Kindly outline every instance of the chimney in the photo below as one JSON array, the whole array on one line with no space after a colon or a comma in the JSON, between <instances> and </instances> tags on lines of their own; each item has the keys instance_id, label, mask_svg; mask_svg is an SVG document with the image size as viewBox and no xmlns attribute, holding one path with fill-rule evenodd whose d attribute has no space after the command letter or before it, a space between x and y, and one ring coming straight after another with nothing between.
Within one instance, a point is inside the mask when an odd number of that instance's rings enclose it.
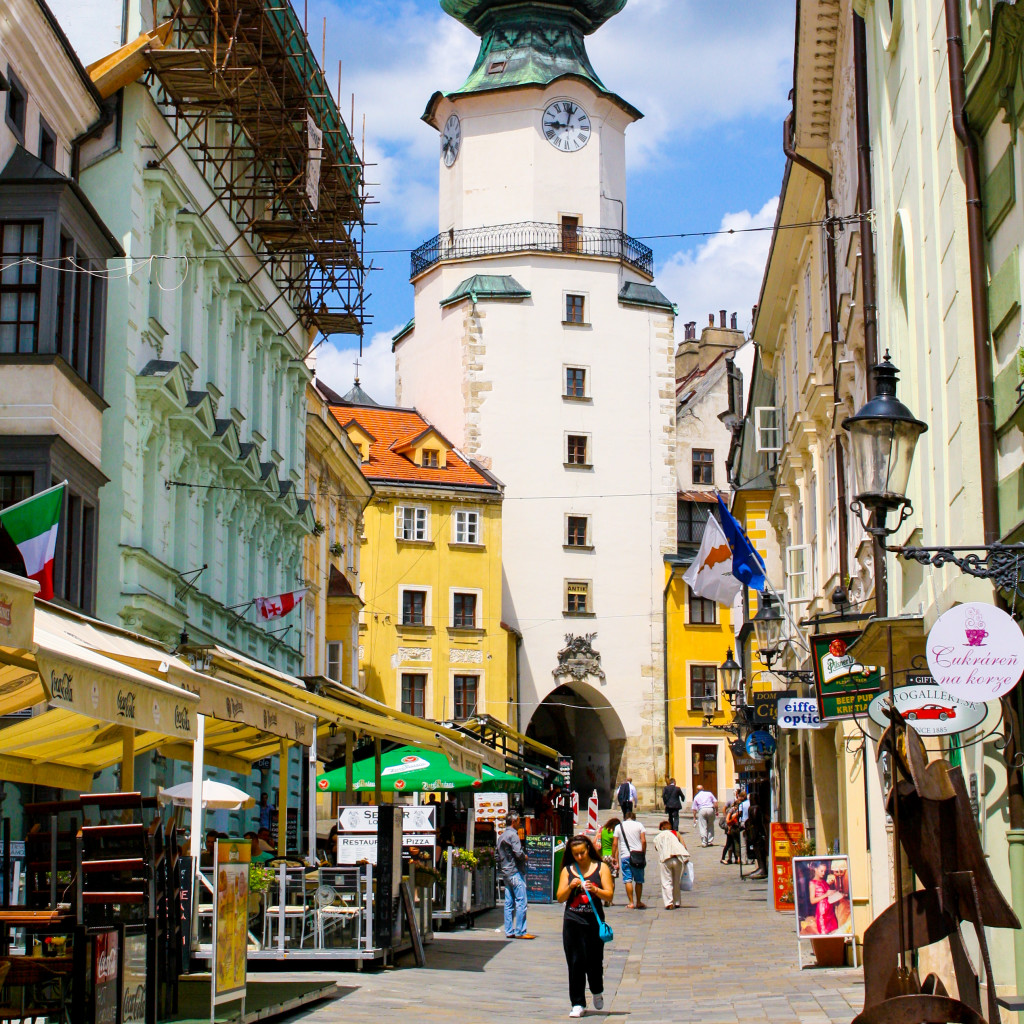
<instances>
[{"instance_id":1,"label":"chimney","mask_svg":"<svg viewBox=\"0 0 1024 1024\"><path fill-rule=\"evenodd\" d=\"M696 322L691 321L684 325L684 340L690 341L696 339L696 335L695 330L696 326Z\"/></svg>"},{"instance_id":2,"label":"chimney","mask_svg":"<svg viewBox=\"0 0 1024 1024\"><path fill-rule=\"evenodd\" d=\"M736 312L732 312L730 326L732 330L738 330L738 315Z\"/></svg>"},{"instance_id":3,"label":"chimney","mask_svg":"<svg viewBox=\"0 0 1024 1024\"><path fill-rule=\"evenodd\" d=\"M713 328L715 323L714 314L710 312L709 317L709 321L708 326Z\"/></svg>"},{"instance_id":4,"label":"chimney","mask_svg":"<svg viewBox=\"0 0 1024 1024\"><path fill-rule=\"evenodd\" d=\"M719 325L721 329L725 329L726 325L727 311L723 308L720 312L720 323Z\"/></svg>"}]
</instances>

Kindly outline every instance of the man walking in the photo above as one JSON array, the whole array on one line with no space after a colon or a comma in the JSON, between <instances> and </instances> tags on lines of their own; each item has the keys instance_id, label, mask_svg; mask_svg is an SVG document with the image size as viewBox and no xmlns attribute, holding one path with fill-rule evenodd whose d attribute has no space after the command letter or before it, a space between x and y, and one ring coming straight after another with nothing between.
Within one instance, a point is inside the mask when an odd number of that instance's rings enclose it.
<instances>
[{"instance_id":1,"label":"man walking","mask_svg":"<svg viewBox=\"0 0 1024 1024\"><path fill-rule=\"evenodd\" d=\"M662 793L663 804L672 830L677 832L679 827L679 815L685 799L685 795L681 788L677 786L674 778L670 778Z\"/></svg>"},{"instance_id":2,"label":"man walking","mask_svg":"<svg viewBox=\"0 0 1024 1024\"><path fill-rule=\"evenodd\" d=\"M619 804L624 820L633 810L635 805L636 791L633 786L630 778L626 778L620 784L616 793L616 799Z\"/></svg>"},{"instance_id":3,"label":"man walking","mask_svg":"<svg viewBox=\"0 0 1024 1024\"><path fill-rule=\"evenodd\" d=\"M627 908L646 909L646 905L641 901L645 875L647 842L645 826L635 820L635 815L631 810L615 828L613 836L613 857L619 864L627 895Z\"/></svg>"},{"instance_id":4,"label":"man walking","mask_svg":"<svg viewBox=\"0 0 1024 1024\"><path fill-rule=\"evenodd\" d=\"M741 829L745 834L750 811L750 795L744 792L740 794L741 798L739 809L739 817ZM753 859L749 837L746 838L746 864L752 863Z\"/></svg>"},{"instance_id":5,"label":"man walking","mask_svg":"<svg viewBox=\"0 0 1024 1024\"><path fill-rule=\"evenodd\" d=\"M504 928L506 939L535 939L534 935L526 933L527 891L523 875L526 869L527 858L523 850L518 831L520 816L514 809L506 814L506 827L499 838L496 849L498 865L503 877L505 890L504 915Z\"/></svg>"},{"instance_id":6,"label":"man walking","mask_svg":"<svg viewBox=\"0 0 1024 1024\"><path fill-rule=\"evenodd\" d=\"M699 784L692 803L693 818L698 824L702 846L708 847L713 846L715 819L717 808L717 798Z\"/></svg>"}]
</instances>

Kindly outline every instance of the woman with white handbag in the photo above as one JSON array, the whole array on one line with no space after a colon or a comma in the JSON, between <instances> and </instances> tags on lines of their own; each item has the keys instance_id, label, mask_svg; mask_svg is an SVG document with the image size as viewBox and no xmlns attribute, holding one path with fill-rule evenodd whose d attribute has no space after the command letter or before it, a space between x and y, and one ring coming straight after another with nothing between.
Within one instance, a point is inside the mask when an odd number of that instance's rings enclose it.
<instances>
[{"instance_id":1,"label":"woman with white handbag","mask_svg":"<svg viewBox=\"0 0 1024 1024\"><path fill-rule=\"evenodd\" d=\"M654 838L654 845L659 857L663 900L666 909L679 908L681 900L681 888L683 872L690 856L685 845L668 821L662 821Z\"/></svg>"}]
</instances>

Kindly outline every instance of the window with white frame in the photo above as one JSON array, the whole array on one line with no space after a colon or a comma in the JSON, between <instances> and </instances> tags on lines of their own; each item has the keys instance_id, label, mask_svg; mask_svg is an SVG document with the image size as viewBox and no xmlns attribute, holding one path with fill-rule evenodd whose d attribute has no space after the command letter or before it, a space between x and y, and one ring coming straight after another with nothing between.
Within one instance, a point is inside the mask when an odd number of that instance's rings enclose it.
<instances>
[{"instance_id":1,"label":"window with white frame","mask_svg":"<svg viewBox=\"0 0 1024 1024\"><path fill-rule=\"evenodd\" d=\"M396 539L406 541L430 541L429 522L429 511L428 507L398 505L395 509L395 533Z\"/></svg>"},{"instance_id":2,"label":"window with white frame","mask_svg":"<svg viewBox=\"0 0 1024 1024\"><path fill-rule=\"evenodd\" d=\"M591 581L587 580L567 580L565 586L565 615L585 615L592 614Z\"/></svg>"},{"instance_id":3,"label":"window with white frame","mask_svg":"<svg viewBox=\"0 0 1024 1024\"><path fill-rule=\"evenodd\" d=\"M809 585L809 574L810 546L802 543L788 546L785 553L786 557L786 586L787 598L791 604L804 603L810 600Z\"/></svg>"},{"instance_id":4,"label":"window with white frame","mask_svg":"<svg viewBox=\"0 0 1024 1024\"><path fill-rule=\"evenodd\" d=\"M479 694L479 675L460 675L453 676L453 707L455 720L460 721L473 717L477 714Z\"/></svg>"},{"instance_id":5,"label":"window with white frame","mask_svg":"<svg viewBox=\"0 0 1024 1024\"><path fill-rule=\"evenodd\" d=\"M787 363L785 351L780 351L778 365L778 374L776 384L780 408L782 413L782 423L786 422L785 411L788 405L788 392L789 380L787 374Z\"/></svg>"},{"instance_id":6,"label":"window with white frame","mask_svg":"<svg viewBox=\"0 0 1024 1024\"><path fill-rule=\"evenodd\" d=\"M450 622L453 629L478 629L480 624L481 591L472 591L452 590L451 595Z\"/></svg>"},{"instance_id":7,"label":"window with white frame","mask_svg":"<svg viewBox=\"0 0 1024 1024\"><path fill-rule=\"evenodd\" d=\"M830 320L829 307L830 297L828 275L829 225L823 225L820 230L820 250L819 254L820 276L820 317L824 328L830 329Z\"/></svg>"},{"instance_id":8,"label":"window with white frame","mask_svg":"<svg viewBox=\"0 0 1024 1024\"><path fill-rule=\"evenodd\" d=\"M587 548L591 546L590 529L590 517L586 515L578 515L568 514L566 518L566 534L565 547Z\"/></svg>"},{"instance_id":9,"label":"window with white frame","mask_svg":"<svg viewBox=\"0 0 1024 1024\"><path fill-rule=\"evenodd\" d=\"M456 509L453 516L453 542L460 544L470 544L477 545L481 543L480 514L479 510Z\"/></svg>"},{"instance_id":10,"label":"window with white frame","mask_svg":"<svg viewBox=\"0 0 1024 1024\"><path fill-rule=\"evenodd\" d=\"M431 626L430 588L399 586L399 607L402 626Z\"/></svg>"},{"instance_id":11,"label":"window with white frame","mask_svg":"<svg viewBox=\"0 0 1024 1024\"><path fill-rule=\"evenodd\" d=\"M767 452L781 452L783 436L783 427L781 411L778 407L755 407L755 450Z\"/></svg>"},{"instance_id":12,"label":"window with white frame","mask_svg":"<svg viewBox=\"0 0 1024 1024\"><path fill-rule=\"evenodd\" d=\"M799 370L797 313L794 308L791 319L791 331L790 336L791 358L792 394L795 405L799 408L800 396L800 377Z\"/></svg>"},{"instance_id":13,"label":"window with white frame","mask_svg":"<svg viewBox=\"0 0 1024 1024\"><path fill-rule=\"evenodd\" d=\"M326 646L326 673L327 677L337 682L342 682L343 676L343 664L342 660L343 644L339 641L328 642Z\"/></svg>"},{"instance_id":14,"label":"window with white frame","mask_svg":"<svg viewBox=\"0 0 1024 1024\"><path fill-rule=\"evenodd\" d=\"M306 674L311 675L316 674L316 623L315 608L312 602L308 602L305 611L305 650Z\"/></svg>"},{"instance_id":15,"label":"window with white frame","mask_svg":"<svg viewBox=\"0 0 1024 1024\"><path fill-rule=\"evenodd\" d=\"M588 434L566 434L566 445L565 466L581 466L587 467L591 466L590 438Z\"/></svg>"},{"instance_id":16,"label":"window with white frame","mask_svg":"<svg viewBox=\"0 0 1024 1024\"><path fill-rule=\"evenodd\" d=\"M805 331L805 347L807 372L810 373L813 363L813 324L811 278L811 266L809 262L805 269L804 280Z\"/></svg>"},{"instance_id":17,"label":"window with white frame","mask_svg":"<svg viewBox=\"0 0 1024 1024\"><path fill-rule=\"evenodd\" d=\"M828 449L826 465L826 571L830 577L838 571L839 539L839 512L837 494L837 461L835 444Z\"/></svg>"},{"instance_id":18,"label":"window with white frame","mask_svg":"<svg viewBox=\"0 0 1024 1024\"><path fill-rule=\"evenodd\" d=\"M417 716L422 718L426 717L427 677L426 673L403 673L401 677L401 709L403 713Z\"/></svg>"},{"instance_id":19,"label":"window with white frame","mask_svg":"<svg viewBox=\"0 0 1024 1024\"><path fill-rule=\"evenodd\" d=\"M810 551L808 568L809 574L808 588L810 596L814 596L818 590L816 553L817 549L818 506L817 483L817 477L816 472L812 471L809 480L809 487L807 545Z\"/></svg>"}]
</instances>

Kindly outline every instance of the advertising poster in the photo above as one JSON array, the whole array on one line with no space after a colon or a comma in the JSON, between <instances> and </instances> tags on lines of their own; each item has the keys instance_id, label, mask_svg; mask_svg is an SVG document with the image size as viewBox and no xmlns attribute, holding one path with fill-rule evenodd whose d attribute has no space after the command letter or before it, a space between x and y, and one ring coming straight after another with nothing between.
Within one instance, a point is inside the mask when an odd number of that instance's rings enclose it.
<instances>
[{"instance_id":1,"label":"advertising poster","mask_svg":"<svg viewBox=\"0 0 1024 1024\"><path fill-rule=\"evenodd\" d=\"M846 855L815 857L799 857L793 859L793 893L795 902L798 937L802 939L824 936L848 936L853 934L853 926L849 860Z\"/></svg>"},{"instance_id":2,"label":"advertising poster","mask_svg":"<svg viewBox=\"0 0 1024 1024\"><path fill-rule=\"evenodd\" d=\"M147 1016L147 936L144 931L132 934L125 934L124 939L122 982L121 1024L146 1024Z\"/></svg>"},{"instance_id":3,"label":"advertising poster","mask_svg":"<svg viewBox=\"0 0 1024 1024\"><path fill-rule=\"evenodd\" d=\"M93 971L94 1015L95 1024L117 1024L118 996L120 988L118 968L119 954L119 931L111 930L98 933L95 938Z\"/></svg>"},{"instance_id":4,"label":"advertising poster","mask_svg":"<svg viewBox=\"0 0 1024 1024\"><path fill-rule=\"evenodd\" d=\"M867 668L859 664L848 649L861 633L851 633L819 635L811 637L813 668L821 719L828 720L848 718L866 713L881 684L881 676L879 668Z\"/></svg>"},{"instance_id":5,"label":"advertising poster","mask_svg":"<svg viewBox=\"0 0 1024 1024\"><path fill-rule=\"evenodd\" d=\"M791 911L794 907L794 900L792 862L796 852L797 845L804 839L805 832L803 823L789 822L771 822L770 827L771 857L774 907L776 911Z\"/></svg>"},{"instance_id":6,"label":"advertising poster","mask_svg":"<svg viewBox=\"0 0 1024 1024\"><path fill-rule=\"evenodd\" d=\"M528 903L551 903L554 883L554 848L556 840L554 836L526 836L523 849L528 859L525 880L527 891Z\"/></svg>"},{"instance_id":7,"label":"advertising poster","mask_svg":"<svg viewBox=\"0 0 1024 1024\"><path fill-rule=\"evenodd\" d=\"M244 998L246 986L248 899L248 881L251 844L248 840L219 840L216 845L216 896L214 905L213 942L212 1000L214 1004L226 1000Z\"/></svg>"}]
</instances>

